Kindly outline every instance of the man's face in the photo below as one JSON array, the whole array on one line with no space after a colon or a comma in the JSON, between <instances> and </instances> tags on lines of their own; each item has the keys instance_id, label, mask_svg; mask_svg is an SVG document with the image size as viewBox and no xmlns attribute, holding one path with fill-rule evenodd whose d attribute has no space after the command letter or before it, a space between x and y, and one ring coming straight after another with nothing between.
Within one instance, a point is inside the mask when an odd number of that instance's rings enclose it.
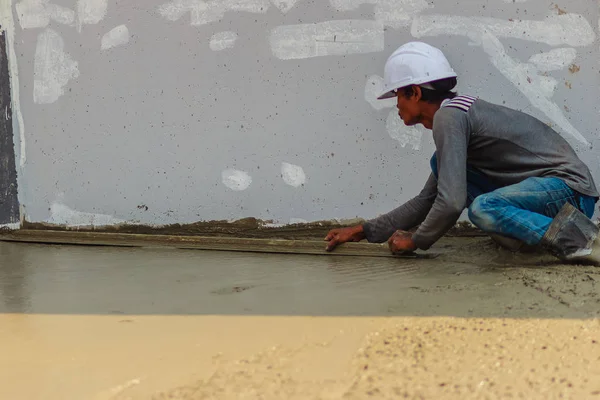
<instances>
[{"instance_id":1,"label":"man's face","mask_svg":"<svg viewBox=\"0 0 600 400\"><path fill-rule=\"evenodd\" d=\"M409 97L407 97L402 89L397 91L397 107L399 111L399 116L404 122L406 126L412 126L421 123L421 112L419 102L419 96L415 93Z\"/></svg>"},{"instance_id":2,"label":"man's face","mask_svg":"<svg viewBox=\"0 0 600 400\"><path fill-rule=\"evenodd\" d=\"M407 97L403 90L399 89L396 97L398 101L396 107L398 107L398 114L406 126L412 126L420 123L428 129L432 128L428 122L423 120L423 118L420 99L421 99L421 92L417 90L410 96Z\"/></svg>"}]
</instances>

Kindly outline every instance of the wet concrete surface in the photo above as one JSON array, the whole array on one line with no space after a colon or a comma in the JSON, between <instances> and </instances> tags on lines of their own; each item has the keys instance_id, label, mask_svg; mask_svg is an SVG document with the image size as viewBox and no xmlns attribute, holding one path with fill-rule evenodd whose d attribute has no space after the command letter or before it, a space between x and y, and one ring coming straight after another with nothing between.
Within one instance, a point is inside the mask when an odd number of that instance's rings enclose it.
<instances>
[{"instance_id":1,"label":"wet concrete surface","mask_svg":"<svg viewBox=\"0 0 600 400\"><path fill-rule=\"evenodd\" d=\"M436 250L451 249L435 260L368 258L259 254L202 251L75 246L64 246L0 243L0 313L184 315L391 316L398 315L427 316L577 318L598 316L600 307L600 268L558 265L552 258L535 255L512 254L496 248L487 238L445 240Z\"/></svg>"},{"instance_id":2,"label":"wet concrete surface","mask_svg":"<svg viewBox=\"0 0 600 400\"><path fill-rule=\"evenodd\" d=\"M445 240L432 250L442 254L433 260L254 254L181 250L37 245L0 242L0 383L0 399L32 400L231 399L441 399L600 399L600 332L598 282L600 269L587 266L565 266L541 254L515 254L500 250L488 238Z\"/></svg>"}]
</instances>

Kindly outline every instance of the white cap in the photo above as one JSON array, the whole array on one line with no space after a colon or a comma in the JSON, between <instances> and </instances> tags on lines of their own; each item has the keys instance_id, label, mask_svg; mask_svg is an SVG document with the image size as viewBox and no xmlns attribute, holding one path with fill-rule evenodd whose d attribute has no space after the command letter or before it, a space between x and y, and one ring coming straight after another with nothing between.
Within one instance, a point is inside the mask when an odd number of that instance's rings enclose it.
<instances>
[{"instance_id":1,"label":"white cap","mask_svg":"<svg viewBox=\"0 0 600 400\"><path fill-rule=\"evenodd\" d=\"M394 90L411 85L420 85L446 78L450 78L457 77L457 75L442 52L438 49L423 42L410 42L398 48L388 59L385 66L384 75L384 90L378 99L384 99L395 97Z\"/></svg>"}]
</instances>

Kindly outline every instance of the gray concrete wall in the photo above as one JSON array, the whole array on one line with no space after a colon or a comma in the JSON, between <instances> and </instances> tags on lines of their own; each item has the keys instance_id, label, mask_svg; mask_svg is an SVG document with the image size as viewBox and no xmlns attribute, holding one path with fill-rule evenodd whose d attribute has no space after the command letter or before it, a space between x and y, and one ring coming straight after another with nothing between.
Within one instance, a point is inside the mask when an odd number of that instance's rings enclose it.
<instances>
[{"instance_id":1,"label":"gray concrete wall","mask_svg":"<svg viewBox=\"0 0 600 400\"><path fill-rule=\"evenodd\" d=\"M418 193L428 173L428 161L434 148L429 131L403 127L390 103L374 101L386 58L399 45L411 40L423 40L443 49L460 76L459 91L525 111L552 125L574 145L599 179L599 90L598 2L588 0L554 1L538 0L457 1L395 0L228 0L152 0L119 2L103 0L0 0L2 20L11 37L13 95L17 116L14 120L20 201L26 220L66 225L111 224L127 221L154 225L252 217L284 223L358 217L369 218L388 211Z\"/></svg>"}]
</instances>

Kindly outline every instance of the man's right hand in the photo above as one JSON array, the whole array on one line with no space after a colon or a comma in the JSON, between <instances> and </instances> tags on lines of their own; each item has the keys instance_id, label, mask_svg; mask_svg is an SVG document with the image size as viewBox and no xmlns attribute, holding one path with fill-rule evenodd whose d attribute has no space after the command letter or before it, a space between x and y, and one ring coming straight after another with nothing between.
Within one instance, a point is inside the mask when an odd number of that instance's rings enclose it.
<instances>
[{"instance_id":1,"label":"man's right hand","mask_svg":"<svg viewBox=\"0 0 600 400\"><path fill-rule=\"evenodd\" d=\"M338 229L334 229L330 231L324 240L329 242L326 248L327 251L332 251L340 244L348 242L358 242L366 238L363 229L362 225L357 225L359 226Z\"/></svg>"}]
</instances>

